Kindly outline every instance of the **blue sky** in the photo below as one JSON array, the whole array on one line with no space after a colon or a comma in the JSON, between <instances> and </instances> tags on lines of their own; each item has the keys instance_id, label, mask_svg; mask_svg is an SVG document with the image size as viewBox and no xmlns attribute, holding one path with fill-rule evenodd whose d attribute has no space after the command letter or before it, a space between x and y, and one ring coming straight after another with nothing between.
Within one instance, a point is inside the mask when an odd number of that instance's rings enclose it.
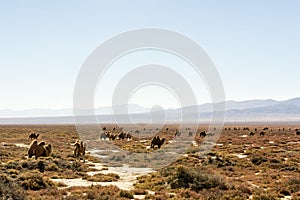
<instances>
[{"instance_id":1,"label":"blue sky","mask_svg":"<svg viewBox=\"0 0 300 200\"><path fill-rule=\"evenodd\" d=\"M0 66L1 70L0 77L1 92L0 109L55 108L61 108L72 107L74 83L81 66L90 53L100 44L114 35L137 28L152 27L174 30L186 35L198 43L204 49L214 62L222 78L227 100L266 99L274 99L281 100L300 96L299 76L300 72L300 1L285 1L237 1L145 1L141 0L119 1L29 1L1 1L0 6ZM178 107L176 100L170 93L156 87L149 87L136 93L131 102L145 105L158 104L164 107ZM120 60L120 65L130 62L131 65L150 61L148 57L153 58L155 62L173 65L179 70L185 71L184 64L174 58L151 52L139 58L137 63L133 60L138 56ZM109 91L113 90L114 85L123 74L119 73L110 84L109 80L103 80L106 84L98 88L95 106L110 105ZM197 93L199 103L211 101L204 85L191 78L191 85ZM111 74L117 74L118 67L116 63L116 67L111 69ZM193 76L187 69L187 77Z\"/></svg>"}]
</instances>

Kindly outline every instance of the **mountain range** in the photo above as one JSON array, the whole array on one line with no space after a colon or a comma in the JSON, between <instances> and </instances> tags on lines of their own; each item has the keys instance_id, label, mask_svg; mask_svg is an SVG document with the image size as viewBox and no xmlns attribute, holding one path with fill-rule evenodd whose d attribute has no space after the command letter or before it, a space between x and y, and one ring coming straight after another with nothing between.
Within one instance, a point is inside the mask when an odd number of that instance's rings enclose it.
<instances>
[{"instance_id":1,"label":"mountain range","mask_svg":"<svg viewBox=\"0 0 300 200\"><path fill-rule=\"evenodd\" d=\"M218 102L217 104L206 103L201 105L194 105L176 109L156 110L154 111L148 108L134 104L122 105L117 106L116 108L126 108L130 114L122 113L118 113L113 116L112 107L109 106L96 108L95 112L97 116L97 120L102 123L114 123L114 119L117 117L121 123L149 123L150 121L153 123L160 123L164 120L169 123L175 123L180 121L181 117L181 113L185 113L184 120L193 123L199 121L204 122L208 122L212 115L212 110L213 106L218 106ZM226 115L225 122L300 122L300 98L294 98L289 100L279 101L270 99L264 100L231 101L225 101L225 107ZM59 109L55 110L47 109L31 109L27 110L0 110L0 124L54 124L75 123L72 115L73 111L72 109ZM83 123L90 123L89 118L91 116L82 116L80 121Z\"/></svg>"}]
</instances>

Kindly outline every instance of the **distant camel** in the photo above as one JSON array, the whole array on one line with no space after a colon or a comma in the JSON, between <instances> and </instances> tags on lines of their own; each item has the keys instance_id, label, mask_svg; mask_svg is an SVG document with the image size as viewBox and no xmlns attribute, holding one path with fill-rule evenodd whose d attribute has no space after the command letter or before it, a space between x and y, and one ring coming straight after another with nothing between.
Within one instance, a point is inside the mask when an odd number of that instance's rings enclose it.
<instances>
[{"instance_id":1,"label":"distant camel","mask_svg":"<svg viewBox=\"0 0 300 200\"><path fill-rule=\"evenodd\" d=\"M82 157L84 162L85 162L84 155L85 157L86 145L86 144L82 142L84 141L78 140L77 140L74 145L74 154L75 158L79 158L79 160L81 156Z\"/></svg>"},{"instance_id":2,"label":"distant camel","mask_svg":"<svg viewBox=\"0 0 300 200\"><path fill-rule=\"evenodd\" d=\"M40 142L38 145L37 140L35 140L31 143L30 148L28 152L28 157L31 158L33 156L35 156L36 160L39 157L46 157L50 156L50 155L52 152L52 148L51 144L45 145L45 142Z\"/></svg>"},{"instance_id":3,"label":"distant camel","mask_svg":"<svg viewBox=\"0 0 300 200\"><path fill-rule=\"evenodd\" d=\"M160 140L159 136L157 136L153 138L151 142L151 148L155 149L153 148L157 145L160 150L160 147L164 144L165 140L165 138L161 139Z\"/></svg>"},{"instance_id":4,"label":"distant camel","mask_svg":"<svg viewBox=\"0 0 300 200\"><path fill-rule=\"evenodd\" d=\"M106 140L107 136L107 133L106 132L102 132L100 136L100 140Z\"/></svg>"},{"instance_id":5,"label":"distant camel","mask_svg":"<svg viewBox=\"0 0 300 200\"><path fill-rule=\"evenodd\" d=\"M300 131L298 129L296 132L296 135L300 135Z\"/></svg>"},{"instance_id":6,"label":"distant camel","mask_svg":"<svg viewBox=\"0 0 300 200\"><path fill-rule=\"evenodd\" d=\"M200 132L200 137L206 137L206 135L207 135L205 131L201 131L203 132Z\"/></svg>"},{"instance_id":7,"label":"distant camel","mask_svg":"<svg viewBox=\"0 0 300 200\"><path fill-rule=\"evenodd\" d=\"M119 139L122 140L120 139L124 140L126 136L126 134L122 132L118 135L118 136Z\"/></svg>"},{"instance_id":8,"label":"distant camel","mask_svg":"<svg viewBox=\"0 0 300 200\"><path fill-rule=\"evenodd\" d=\"M115 140L116 139L118 135L114 134L110 134L109 137L110 140Z\"/></svg>"},{"instance_id":9,"label":"distant camel","mask_svg":"<svg viewBox=\"0 0 300 200\"><path fill-rule=\"evenodd\" d=\"M260 136L264 136L265 135L265 131L261 131L260 134Z\"/></svg>"},{"instance_id":10,"label":"distant camel","mask_svg":"<svg viewBox=\"0 0 300 200\"><path fill-rule=\"evenodd\" d=\"M265 127L261 130L266 131L270 129L267 127Z\"/></svg>"},{"instance_id":11,"label":"distant camel","mask_svg":"<svg viewBox=\"0 0 300 200\"><path fill-rule=\"evenodd\" d=\"M125 138L130 139L132 138L132 135L129 133L127 133L125 137Z\"/></svg>"},{"instance_id":12,"label":"distant camel","mask_svg":"<svg viewBox=\"0 0 300 200\"><path fill-rule=\"evenodd\" d=\"M250 132L249 134L250 136L254 136L255 134L255 132Z\"/></svg>"},{"instance_id":13,"label":"distant camel","mask_svg":"<svg viewBox=\"0 0 300 200\"><path fill-rule=\"evenodd\" d=\"M33 133L31 133L28 138L32 140L35 139L37 139L39 136L39 134Z\"/></svg>"},{"instance_id":14,"label":"distant camel","mask_svg":"<svg viewBox=\"0 0 300 200\"><path fill-rule=\"evenodd\" d=\"M180 137L181 133L177 128L175 131L175 138L176 136Z\"/></svg>"}]
</instances>

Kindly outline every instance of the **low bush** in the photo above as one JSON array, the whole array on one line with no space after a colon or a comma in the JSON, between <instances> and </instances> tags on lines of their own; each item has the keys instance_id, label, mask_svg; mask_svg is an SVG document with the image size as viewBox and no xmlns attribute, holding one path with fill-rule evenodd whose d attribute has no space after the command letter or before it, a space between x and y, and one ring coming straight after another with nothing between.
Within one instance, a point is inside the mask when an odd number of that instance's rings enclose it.
<instances>
[{"instance_id":1,"label":"low bush","mask_svg":"<svg viewBox=\"0 0 300 200\"><path fill-rule=\"evenodd\" d=\"M288 188L291 192L292 193L300 192L300 178L291 178L286 184L287 186L287 190Z\"/></svg>"},{"instance_id":2,"label":"low bush","mask_svg":"<svg viewBox=\"0 0 300 200\"><path fill-rule=\"evenodd\" d=\"M48 188L53 186L54 184L47 178L43 177L43 176L39 171L35 170L27 172L25 172L21 173L18 177L18 179L17 179L20 185L26 190L38 190Z\"/></svg>"},{"instance_id":3,"label":"low bush","mask_svg":"<svg viewBox=\"0 0 300 200\"><path fill-rule=\"evenodd\" d=\"M8 177L4 175L0 175L0 199L6 199L21 200L26 199L26 197L24 189L18 185L18 184Z\"/></svg>"},{"instance_id":4,"label":"low bush","mask_svg":"<svg viewBox=\"0 0 300 200\"><path fill-rule=\"evenodd\" d=\"M206 172L191 168L179 167L174 175L169 178L168 181L172 189L183 188L191 188L192 190L197 192L203 189L208 189L217 187L223 190L224 190L228 189L224 181L221 177L215 175L209 174Z\"/></svg>"},{"instance_id":5,"label":"low bush","mask_svg":"<svg viewBox=\"0 0 300 200\"><path fill-rule=\"evenodd\" d=\"M103 174L99 173L100 174L94 174L96 175L86 177L86 178L88 181L99 182L109 182L116 181L120 178L119 175L112 173L107 174Z\"/></svg>"},{"instance_id":6,"label":"low bush","mask_svg":"<svg viewBox=\"0 0 300 200\"><path fill-rule=\"evenodd\" d=\"M133 196L129 191L121 190L119 194L119 197L130 199L131 199L135 198Z\"/></svg>"}]
</instances>

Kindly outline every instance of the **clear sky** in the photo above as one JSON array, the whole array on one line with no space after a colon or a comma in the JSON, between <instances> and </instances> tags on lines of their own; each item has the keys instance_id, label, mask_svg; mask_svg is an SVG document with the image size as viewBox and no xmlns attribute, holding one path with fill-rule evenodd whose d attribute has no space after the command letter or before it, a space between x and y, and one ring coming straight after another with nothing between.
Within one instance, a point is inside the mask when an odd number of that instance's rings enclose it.
<instances>
[{"instance_id":1,"label":"clear sky","mask_svg":"<svg viewBox=\"0 0 300 200\"><path fill-rule=\"evenodd\" d=\"M300 1L283 0L223 1L178 1L173 0L159 1L130 0L108 1L81 1L71 0L67 1L53 0L43 1L0 1L0 86L1 90L0 109L55 108L68 108L73 106L73 91L76 78L82 64L90 53L100 44L111 37L122 32L138 28L151 27L170 29L186 35L202 46L214 62L222 78L227 100L267 99L271 98L281 100L300 96ZM185 73L197 93L199 103L210 102L209 97L203 83L195 78L187 70L183 70L184 64L179 60L166 55L153 52L146 52L119 61L119 65L128 64L128 69L137 64L149 63L152 57L158 63L164 63L175 66L177 70ZM153 104L159 104L165 107L177 107L176 99L169 93L163 89L155 87L149 87L139 91L132 97L131 102L149 106ZM115 74L114 80L103 79L103 86L98 87L95 106L110 105L109 92L127 70L118 72L118 62L108 73ZM101 96L104 92L108 96ZM139 58L137 62L133 60Z\"/></svg>"}]
</instances>

